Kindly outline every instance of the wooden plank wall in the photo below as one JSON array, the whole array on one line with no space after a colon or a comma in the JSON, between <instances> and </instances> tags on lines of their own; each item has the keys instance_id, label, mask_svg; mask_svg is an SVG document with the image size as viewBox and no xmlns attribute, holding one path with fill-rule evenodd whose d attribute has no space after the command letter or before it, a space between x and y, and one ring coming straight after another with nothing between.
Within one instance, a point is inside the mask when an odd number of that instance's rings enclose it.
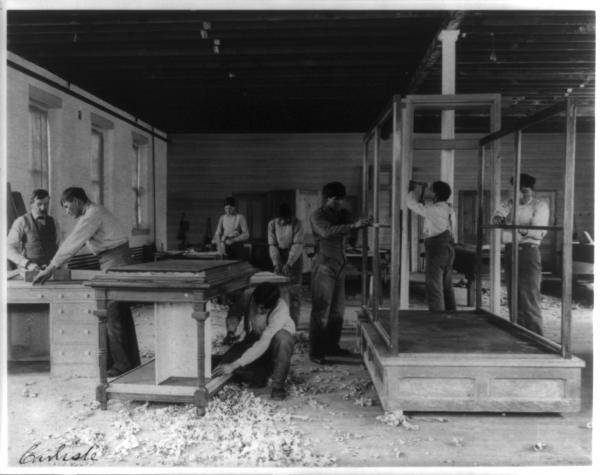
<instances>
[{"instance_id":1,"label":"wooden plank wall","mask_svg":"<svg viewBox=\"0 0 600 475\"><path fill-rule=\"evenodd\" d=\"M319 190L327 181L340 180L347 186L348 194L360 197L362 150L362 134L171 134L168 152L168 240L170 248L176 247L179 217L183 211L191 223L188 240L195 244L203 241L208 216L214 230L218 217L222 212L223 198L234 192L265 192L269 190L286 189ZM523 144L523 171L537 176L539 190L561 190L563 175L560 166L564 141L560 134L525 134ZM594 223L594 134L578 134L574 229L581 236L585 229L593 235ZM456 151L455 193L476 188L476 152ZM432 181L439 177L439 152L420 151L414 159L415 180ZM502 140L503 173L503 187L508 190L513 150L513 139L509 137ZM383 164L391 153L391 142L387 140L382 142ZM562 191L557 193L557 218L560 223L562 206Z\"/></svg>"},{"instance_id":2,"label":"wooden plank wall","mask_svg":"<svg viewBox=\"0 0 600 475\"><path fill-rule=\"evenodd\" d=\"M360 196L362 153L362 134L175 134L170 136L168 155L168 241L170 249L178 245L176 237L181 213L185 212L190 224L189 241L193 243L203 242L208 217L211 219L213 233L219 216L223 213L223 199L235 192L264 192L272 190L299 189L308 191L321 189L324 184L331 181L340 181L345 184L349 195Z\"/></svg>"}]
</instances>

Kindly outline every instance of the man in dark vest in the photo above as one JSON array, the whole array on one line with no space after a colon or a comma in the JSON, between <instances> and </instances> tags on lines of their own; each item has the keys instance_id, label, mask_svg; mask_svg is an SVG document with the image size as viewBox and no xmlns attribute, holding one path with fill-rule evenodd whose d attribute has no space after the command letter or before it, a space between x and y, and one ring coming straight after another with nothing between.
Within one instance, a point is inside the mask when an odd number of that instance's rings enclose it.
<instances>
[{"instance_id":1,"label":"man in dark vest","mask_svg":"<svg viewBox=\"0 0 600 475\"><path fill-rule=\"evenodd\" d=\"M7 258L21 269L30 270L40 270L48 265L58 248L58 237L57 226L53 218L48 215L49 203L49 194L47 190L37 189L32 192L29 212L19 217L13 222L7 238Z\"/></svg>"}]
</instances>

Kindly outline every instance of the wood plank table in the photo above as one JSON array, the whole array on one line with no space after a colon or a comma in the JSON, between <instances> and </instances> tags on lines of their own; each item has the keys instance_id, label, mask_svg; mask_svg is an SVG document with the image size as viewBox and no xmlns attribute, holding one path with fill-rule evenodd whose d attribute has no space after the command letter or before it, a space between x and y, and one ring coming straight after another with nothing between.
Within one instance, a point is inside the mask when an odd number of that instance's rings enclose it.
<instances>
[{"instance_id":1,"label":"wood plank table","mask_svg":"<svg viewBox=\"0 0 600 475\"><path fill-rule=\"evenodd\" d=\"M195 260L162 260L111 269L86 283L95 290L96 308L95 313L98 318L100 383L97 388L97 399L104 410L110 398L122 398L148 401L193 403L202 415L205 411L209 396L216 391L225 380L221 378L211 379L211 360L210 317L207 306L212 298L247 287L256 270L248 262L224 260L215 261ZM155 304L155 322L156 336L155 359L109 381L106 372L107 344L107 307L111 301L150 302Z\"/></svg>"}]
</instances>

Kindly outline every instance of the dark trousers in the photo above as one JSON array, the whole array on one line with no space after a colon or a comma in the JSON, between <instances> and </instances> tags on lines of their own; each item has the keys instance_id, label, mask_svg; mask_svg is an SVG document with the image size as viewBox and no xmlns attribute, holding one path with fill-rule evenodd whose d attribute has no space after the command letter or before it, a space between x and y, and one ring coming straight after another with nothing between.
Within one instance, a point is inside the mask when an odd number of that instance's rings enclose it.
<instances>
[{"instance_id":1,"label":"dark trousers","mask_svg":"<svg viewBox=\"0 0 600 475\"><path fill-rule=\"evenodd\" d=\"M345 304L345 264L340 264L330 259L317 256L313 269L311 282L312 302L309 335L310 355L316 357L322 357L338 348L342 330Z\"/></svg>"},{"instance_id":2,"label":"dark trousers","mask_svg":"<svg viewBox=\"0 0 600 475\"><path fill-rule=\"evenodd\" d=\"M272 388L283 389L289 370L295 342L294 336L286 330L281 329L273 337L267 351L253 362L234 371L234 379L241 382L245 382L253 386L262 387L266 385L269 375L272 377ZM213 365L223 363L230 363L236 360L249 348L258 340L258 336L252 335L248 335L243 341L235 344L220 358L213 358Z\"/></svg>"},{"instance_id":3,"label":"dark trousers","mask_svg":"<svg viewBox=\"0 0 600 475\"><path fill-rule=\"evenodd\" d=\"M456 310L456 305L452 281L452 272L455 255L453 239L450 232L447 231L439 235L425 239L426 263L426 273L425 277L428 305L430 311L452 311Z\"/></svg>"},{"instance_id":4,"label":"dark trousers","mask_svg":"<svg viewBox=\"0 0 600 475\"><path fill-rule=\"evenodd\" d=\"M517 305L518 309L517 319L517 323L528 329L541 335L543 334L542 327L542 316L540 307L541 295L541 273L542 269L540 252L538 246L526 244L519 244L518 280L517 287L518 301ZM512 244L506 244L505 249L504 258L505 278L507 289L509 309L512 308L512 284Z\"/></svg>"},{"instance_id":5,"label":"dark trousers","mask_svg":"<svg viewBox=\"0 0 600 475\"><path fill-rule=\"evenodd\" d=\"M302 257L300 256L291 268L289 276L290 280L289 290L290 306L289 304L290 311L290 315L297 328L300 314L301 306L302 273L303 267ZM289 250L284 250L280 249L280 254L281 262L286 263L289 255Z\"/></svg>"},{"instance_id":6,"label":"dark trousers","mask_svg":"<svg viewBox=\"0 0 600 475\"><path fill-rule=\"evenodd\" d=\"M107 332L108 340L107 369L113 367L123 373L141 364L134 322L129 304L125 302L109 302L107 310ZM134 262L128 244L125 244L104 252L98 256L101 270L123 266Z\"/></svg>"},{"instance_id":7,"label":"dark trousers","mask_svg":"<svg viewBox=\"0 0 600 475\"><path fill-rule=\"evenodd\" d=\"M244 251L244 247L243 243L239 242L235 242L230 245L225 245L225 255L228 260L244 260L245 258Z\"/></svg>"}]
</instances>

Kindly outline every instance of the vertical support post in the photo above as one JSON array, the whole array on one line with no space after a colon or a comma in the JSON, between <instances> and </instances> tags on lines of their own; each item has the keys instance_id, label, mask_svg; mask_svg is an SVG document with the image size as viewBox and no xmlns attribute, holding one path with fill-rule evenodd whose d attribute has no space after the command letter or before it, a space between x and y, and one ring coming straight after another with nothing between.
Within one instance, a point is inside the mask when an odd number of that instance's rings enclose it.
<instances>
[{"instance_id":1,"label":"vertical support post","mask_svg":"<svg viewBox=\"0 0 600 475\"><path fill-rule=\"evenodd\" d=\"M108 382L107 381L107 356L108 346L107 327L108 305L106 290L97 289L95 292L96 304L96 309L94 313L98 319L98 358L100 383L96 388L96 398L99 403L102 410L106 410L108 398L107 393Z\"/></svg>"},{"instance_id":2,"label":"vertical support post","mask_svg":"<svg viewBox=\"0 0 600 475\"><path fill-rule=\"evenodd\" d=\"M481 269L483 237L483 218L484 214L483 210L484 202L484 191L483 187L485 172L485 146L479 146L479 158L477 182L477 201L475 211L476 232L477 239L475 270L475 306L477 310L480 310L482 306L482 300L481 296L482 292L482 274ZM466 291L470 292L470 288Z\"/></svg>"},{"instance_id":3,"label":"vertical support post","mask_svg":"<svg viewBox=\"0 0 600 475\"><path fill-rule=\"evenodd\" d=\"M399 307L402 309L408 309L409 305L409 281L410 277L409 260L409 251L408 215L406 201L406 196L412 169L413 158L412 151L414 105L409 96L402 108L401 132L402 142L400 160L400 171L398 184L399 196L400 229L399 230L400 240L399 244L400 254L400 296Z\"/></svg>"},{"instance_id":4,"label":"vertical support post","mask_svg":"<svg viewBox=\"0 0 600 475\"><path fill-rule=\"evenodd\" d=\"M372 286L372 313L374 322L379 320L379 301L380 297L379 280L379 274L380 272L378 255L379 257L380 217L379 195L380 179L380 170L381 142L380 137L381 131L381 127L377 126L374 131L374 136L373 140L374 148L373 177L373 213L375 225L373 229L373 245L372 268L372 274L371 278Z\"/></svg>"},{"instance_id":5,"label":"vertical support post","mask_svg":"<svg viewBox=\"0 0 600 475\"><path fill-rule=\"evenodd\" d=\"M574 185L576 150L576 105L572 98L567 98L566 106L565 157L565 178L563 220L562 268L562 293L561 324L561 353L564 358L571 357L571 316L572 294L572 244L574 201Z\"/></svg>"},{"instance_id":6,"label":"vertical support post","mask_svg":"<svg viewBox=\"0 0 600 475\"><path fill-rule=\"evenodd\" d=\"M208 392L206 388L206 377L211 375L205 375L205 324L208 314L206 307L207 303L203 297L199 300L193 299L193 305L192 318L196 320L197 324L197 360L198 382L198 386L194 394L194 404L198 409L200 415L204 415L208 402Z\"/></svg>"},{"instance_id":7,"label":"vertical support post","mask_svg":"<svg viewBox=\"0 0 600 475\"><path fill-rule=\"evenodd\" d=\"M390 321L391 325L390 338L390 350L393 355L398 353L399 328L398 315L400 303L400 263L401 241L401 217L400 200L404 191L401 187L400 175L401 177L402 141L402 100L398 97L394 97L392 104L393 136L392 163L391 192L392 192L391 201L392 208L391 213L391 242L390 297Z\"/></svg>"},{"instance_id":8,"label":"vertical support post","mask_svg":"<svg viewBox=\"0 0 600 475\"><path fill-rule=\"evenodd\" d=\"M490 312L498 315L500 312L500 281L501 267L500 250L501 246L500 233L499 229L495 229L491 232L490 239ZM490 205L493 211L499 206L501 193L501 160L500 151L501 143L499 139L492 142L490 152L490 169L491 181L490 183L491 195ZM490 131L493 132L500 130L501 120L501 101L498 97L493 103L490 110Z\"/></svg>"},{"instance_id":9,"label":"vertical support post","mask_svg":"<svg viewBox=\"0 0 600 475\"><path fill-rule=\"evenodd\" d=\"M361 301L363 310L367 307L368 297L368 226L362 229L362 262L361 285ZM365 140L363 149L362 172L362 215L367 217L368 213L368 149L369 141Z\"/></svg>"},{"instance_id":10,"label":"vertical support post","mask_svg":"<svg viewBox=\"0 0 600 475\"><path fill-rule=\"evenodd\" d=\"M456 41L460 31L458 30L442 30L438 37L442 44L442 94L455 94L456 59ZM442 150L440 158L440 174L441 180L447 182L454 191L454 161L455 153L453 149L451 150ZM441 110L441 139L453 139L455 136L455 110Z\"/></svg>"},{"instance_id":11,"label":"vertical support post","mask_svg":"<svg viewBox=\"0 0 600 475\"><path fill-rule=\"evenodd\" d=\"M510 315L511 322L516 323L518 314L518 293L519 259L518 230L516 227L511 230L512 240L512 256L510 257L512 262L511 277L511 289ZM515 133L514 151L515 155L513 179L513 204L511 213L513 226L517 224L517 209L519 205L519 199L520 181L522 154L521 155L522 135L522 130L518 129Z\"/></svg>"}]
</instances>

